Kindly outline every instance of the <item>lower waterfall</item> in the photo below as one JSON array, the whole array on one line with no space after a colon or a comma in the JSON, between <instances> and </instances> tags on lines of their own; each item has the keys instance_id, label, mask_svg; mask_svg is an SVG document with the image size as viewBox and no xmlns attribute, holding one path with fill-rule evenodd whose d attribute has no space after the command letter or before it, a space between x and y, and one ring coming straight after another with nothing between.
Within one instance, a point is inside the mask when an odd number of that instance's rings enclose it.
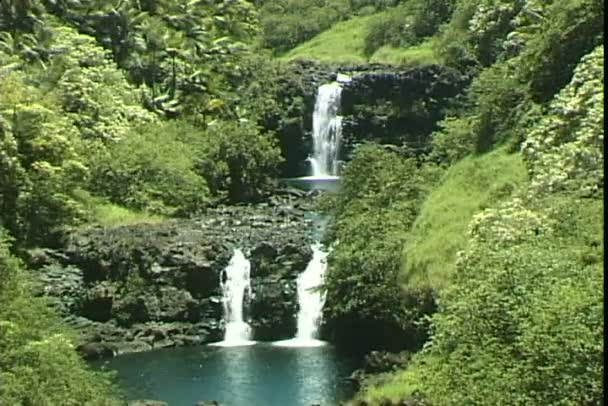
<instances>
[{"instance_id":1,"label":"lower waterfall","mask_svg":"<svg viewBox=\"0 0 608 406\"><path fill-rule=\"evenodd\" d=\"M325 342L318 340L318 331L322 316L322 311L325 300L325 294L317 289L323 282L325 273L327 266L326 260L328 253L323 251L320 243L316 243L311 247L313 251L313 256L304 272L300 274L297 280L297 286L299 310L297 317L297 330L296 335L293 339L276 342L275 345L282 346L307 347L324 345Z\"/></svg>"},{"instance_id":2,"label":"lower waterfall","mask_svg":"<svg viewBox=\"0 0 608 406\"><path fill-rule=\"evenodd\" d=\"M223 294L223 303L226 326L225 330L224 341L212 345L225 346L241 346L254 344L255 342L250 340L251 336L251 327L244 321L243 317L245 302L245 298L249 295L251 290L250 281L250 263L240 249L235 249L230 262L222 274L220 282Z\"/></svg>"}]
</instances>

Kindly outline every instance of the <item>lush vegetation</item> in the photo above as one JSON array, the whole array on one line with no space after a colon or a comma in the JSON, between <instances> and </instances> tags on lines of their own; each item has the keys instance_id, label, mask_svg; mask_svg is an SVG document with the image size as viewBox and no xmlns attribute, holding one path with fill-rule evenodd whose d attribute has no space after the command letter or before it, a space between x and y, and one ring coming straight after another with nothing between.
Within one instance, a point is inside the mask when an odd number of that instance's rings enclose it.
<instances>
[{"instance_id":1,"label":"lush vegetation","mask_svg":"<svg viewBox=\"0 0 608 406\"><path fill-rule=\"evenodd\" d=\"M5 232L0 229L0 403L8 405L49 405L53 404L70 405L120 405L107 377L89 370L82 359L74 351L73 339L42 299L32 299L26 275L19 260L9 253L9 241Z\"/></svg>"},{"instance_id":2,"label":"lush vegetation","mask_svg":"<svg viewBox=\"0 0 608 406\"><path fill-rule=\"evenodd\" d=\"M521 156L507 151L502 148L481 156L469 156L463 159L447 170L437 186L430 193L423 203L420 212L411 228L410 234L402 253L402 264L401 283L407 286L431 286L438 289L449 285L456 268L457 253L465 248L468 240L467 229L473 215L484 209L492 207L508 198L511 194L526 182L526 172Z\"/></svg>"},{"instance_id":3,"label":"lush vegetation","mask_svg":"<svg viewBox=\"0 0 608 406\"><path fill-rule=\"evenodd\" d=\"M278 2L267 2L261 10L262 21L268 20L270 24L262 31L263 45L269 48L286 60L313 60L339 64L352 64L370 62L414 66L441 62L434 37L440 25L448 19L453 9L452 2L442 0L432 1L408 0L406 1L374 1L353 5L349 8L340 8L330 1L323 6L306 1L298 2L299 6L327 16L335 16L328 21L309 16L299 8L278 7ZM308 32L298 27L303 25L309 28L317 27ZM281 35L276 39L271 39L280 31ZM288 42L283 42L288 38L294 38Z\"/></svg>"},{"instance_id":4,"label":"lush vegetation","mask_svg":"<svg viewBox=\"0 0 608 406\"><path fill-rule=\"evenodd\" d=\"M361 307L375 309L367 317L373 321L386 315L384 325L407 328L405 321L429 307L424 301L411 301L405 307L401 298L409 292L431 288L438 307L428 324L430 338L404 371L371 377L358 398L372 404L391 404L406 399L432 405L481 404L561 404L566 405L601 404L603 396L603 137L603 4L593 1L536 2L455 1L451 19L434 33L435 50L446 63L474 77L467 91L431 138L432 152L402 173L390 152L372 167L361 164L366 152L360 151L344 170L344 188L328 207L332 216L333 248L329 261L327 316L341 321L366 312ZM424 193L406 198L399 193L419 184ZM441 168L443 175L419 178L419 174L435 173ZM400 348L409 348L405 339ZM384 162L392 170L382 170Z\"/></svg>"},{"instance_id":5,"label":"lush vegetation","mask_svg":"<svg viewBox=\"0 0 608 406\"><path fill-rule=\"evenodd\" d=\"M106 379L87 371L74 352L70 335L62 330L42 301L32 300L22 266L13 257L34 246L58 247L69 229L94 224L105 226L162 221L169 217L193 215L218 202L253 202L264 198L274 187L281 153L273 132L261 125L280 110L273 96L274 88L265 82L279 72L264 52L252 49L259 29L256 7L248 1L213 2L197 1L79 1L9 0L0 2L0 227L3 231L1 253L0 352L0 404L110 404L110 389ZM5 235L13 239L9 250Z\"/></svg>"},{"instance_id":6,"label":"lush vegetation","mask_svg":"<svg viewBox=\"0 0 608 406\"><path fill-rule=\"evenodd\" d=\"M409 348L415 348L424 341L424 329L419 325L433 309L432 293L427 289L403 289L399 283L401 258L401 249L406 242L408 230L416 218L423 200L437 180L440 169L425 166L420 169L415 159L405 159L394 153L372 145L359 148L344 173L344 180L340 194L327 197L326 208L334 217L327 238L337 242L329 260L330 270L324 283L327 290L326 315L336 332L336 340L365 347L374 346L400 349L405 339ZM361 338L358 343L352 343L352 334L356 330Z\"/></svg>"},{"instance_id":7,"label":"lush vegetation","mask_svg":"<svg viewBox=\"0 0 608 406\"><path fill-rule=\"evenodd\" d=\"M471 79L466 92L451 103L449 113L432 135L423 155L371 144L358 147L344 170L342 191L325 199L321 207L331 218L326 240L332 247L327 278L326 327L334 339L346 344L356 331L365 347L416 351L406 370L371 378L358 397L374 404L411 398L432 404L600 405L603 395L603 272L604 4L597 0L540 1L536 0L307 0L209 1L163 0L86 1L4 0L0 2L0 381L0 404L112 404L118 402L107 377L89 371L73 350L73 339L41 299L33 298L24 267L18 258L26 247L58 245L67 229L95 224L112 226L195 215L213 204L262 201L273 189L283 156L274 129L304 109L302 99L287 100L293 89L280 89L280 76L288 76L282 61L305 58L338 63L385 62L409 67L441 62Z\"/></svg>"},{"instance_id":8,"label":"lush vegetation","mask_svg":"<svg viewBox=\"0 0 608 406\"><path fill-rule=\"evenodd\" d=\"M256 125L277 106L267 96L270 88L260 84L275 71L273 65L260 68L263 57L255 56L245 41L251 42L258 26L253 6L246 2L206 5L201 2L121 2L117 10L102 2L96 4L27 1L2 3L0 50L0 94L1 169L0 186L1 223L20 241L27 244L48 243L56 240L62 228L90 221L92 202L117 204L132 210L167 216L192 214L219 199L235 201L258 200L272 188L280 153L272 134ZM93 199L82 199L87 193L95 195Z\"/></svg>"}]
</instances>

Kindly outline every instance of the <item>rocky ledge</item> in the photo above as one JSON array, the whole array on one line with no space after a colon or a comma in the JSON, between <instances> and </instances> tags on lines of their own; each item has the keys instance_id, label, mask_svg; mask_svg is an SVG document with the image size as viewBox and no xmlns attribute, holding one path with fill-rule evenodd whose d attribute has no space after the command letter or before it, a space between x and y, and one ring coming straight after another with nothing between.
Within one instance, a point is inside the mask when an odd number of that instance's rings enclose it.
<instances>
[{"instance_id":1,"label":"rocky ledge","mask_svg":"<svg viewBox=\"0 0 608 406\"><path fill-rule=\"evenodd\" d=\"M63 250L35 250L30 253L30 263L38 288L38 294L49 297L68 323L80 333L80 351L89 360L123 353L178 346L187 346L222 340L224 330L222 296L220 280L235 248L240 248L251 262L251 293L246 317L251 325L255 340L277 340L292 337L295 333L298 308L296 278L304 270L312 255L311 247L313 223L305 217L310 210L314 195L295 190L288 190L264 203L253 205L216 207L196 219L171 221L155 224L141 224L111 228L96 227L71 233Z\"/></svg>"}]
</instances>

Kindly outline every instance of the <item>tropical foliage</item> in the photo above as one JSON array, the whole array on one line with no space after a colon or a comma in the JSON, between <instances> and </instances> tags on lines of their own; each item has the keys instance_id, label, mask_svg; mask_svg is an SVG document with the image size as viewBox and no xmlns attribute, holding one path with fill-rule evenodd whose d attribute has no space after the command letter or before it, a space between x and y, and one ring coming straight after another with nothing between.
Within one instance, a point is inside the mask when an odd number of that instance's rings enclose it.
<instances>
[{"instance_id":1,"label":"tropical foliage","mask_svg":"<svg viewBox=\"0 0 608 406\"><path fill-rule=\"evenodd\" d=\"M274 61L271 56L326 58L343 62L392 61L405 65L443 63L471 81L466 91L449 103L449 113L432 135L429 153L407 154L398 146L360 145L344 168L340 193L326 197L321 206L330 219L326 242L331 248L326 284L325 329L333 339L345 344L357 330L366 347L417 351L407 369L371 380L358 397L376 403L412 398L438 405L482 404L511 405L594 405L603 402L603 326L604 66L604 4L598 0L455 0L225 0L0 0L0 404L115 404L109 378L88 370L73 350L72 338L41 299L33 298L19 255L26 247L59 245L66 229L95 222L103 225L162 220L174 216L189 216L221 201L228 203L259 202L272 192L289 143L277 137L277 127L303 119L304 99L292 96L300 78L289 77L294 71Z\"/></svg>"},{"instance_id":2,"label":"tropical foliage","mask_svg":"<svg viewBox=\"0 0 608 406\"><path fill-rule=\"evenodd\" d=\"M412 279L419 266L432 263L434 275L429 281L438 291L438 312L431 318L431 339L406 370L373 381L360 396L373 403L408 398L422 399L437 405L476 404L526 405L531 404L601 404L603 395L603 238L603 203L604 47L591 45L601 40L603 11L596 3L571 1L541 7L537 22L545 27L545 31L531 30L522 35L519 51L478 53L481 48L469 47L467 53L481 70L473 81L462 104L433 137L432 161L449 165L444 183L463 175L466 161L496 158L496 145L507 144L500 151L510 151L523 157L528 181L505 184L508 188L467 215L468 230L458 252L448 263L435 260L436 253L422 250L427 246L443 251L436 241L439 228L432 217L445 218L446 207L458 208L458 194L443 195L443 205L433 200L423 203L423 212L404 244L406 281L420 283L420 277ZM591 22L576 39L577 49L557 48L573 46L567 36L541 59L532 59L541 43L547 46L562 15L576 10L579 19ZM554 72L549 86L539 93L541 76L528 75L554 52L568 52L568 58L578 55L576 67L560 64L561 73ZM470 12L463 26L465 2L458 4L449 28L470 27L481 11ZM521 26L514 26L499 36L510 41L520 33ZM503 173L497 172L494 187L512 177L506 165ZM459 185L471 200L478 197L471 185ZM530 12L531 2L516 13L518 23ZM483 15L497 17L501 13L484 10ZM569 79L565 87L560 82L562 73ZM510 16L514 9L500 9ZM473 153L481 157L461 159ZM587 54L581 57L581 46Z\"/></svg>"},{"instance_id":3,"label":"tropical foliage","mask_svg":"<svg viewBox=\"0 0 608 406\"><path fill-rule=\"evenodd\" d=\"M90 370L74 350L73 338L64 329L53 313L41 299L32 299L25 273L19 260L10 254L6 233L0 229L0 403L8 405L48 405L52 404L73 405L120 405L107 377Z\"/></svg>"}]
</instances>

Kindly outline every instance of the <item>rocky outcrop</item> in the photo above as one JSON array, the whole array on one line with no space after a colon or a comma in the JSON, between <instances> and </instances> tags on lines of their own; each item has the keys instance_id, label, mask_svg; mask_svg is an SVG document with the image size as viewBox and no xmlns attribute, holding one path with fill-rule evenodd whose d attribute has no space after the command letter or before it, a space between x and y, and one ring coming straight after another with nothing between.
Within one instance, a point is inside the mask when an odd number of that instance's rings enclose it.
<instances>
[{"instance_id":1,"label":"rocky outcrop","mask_svg":"<svg viewBox=\"0 0 608 406\"><path fill-rule=\"evenodd\" d=\"M79 350L89 360L122 353L177 346L186 346L222 340L224 329L220 276L230 260L234 248L240 248L251 261L252 291L247 316L256 340L273 340L289 338L295 333L296 316L298 312L296 278L305 268L312 255L310 247L313 224L303 216L310 208L312 195L285 191L265 203L256 205L228 206L211 209L198 219L171 221L156 224L142 224L112 228L94 228L72 232L62 251L39 250L31 252L29 264L38 283L38 294L47 296L65 318L81 335Z\"/></svg>"},{"instance_id":2,"label":"rocky outcrop","mask_svg":"<svg viewBox=\"0 0 608 406\"><path fill-rule=\"evenodd\" d=\"M401 146L405 146L407 150L419 153L426 151L429 146L429 135L437 128L437 124L444 116L450 100L459 94L467 83L468 79L455 70L439 65L430 65L406 70L398 70L384 69L379 71L354 73L353 80L343 85L342 101L343 131L342 146L344 153L343 158L347 159L356 146L364 142L373 142Z\"/></svg>"},{"instance_id":3,"label":"rocky outcrop","mask_svg":"<svg viewBox=\"0 0 608 406\"><path fill-rule=\"evenodd\" d=\"M443 118L452 98L460 94L470 80L454 69L438 65L430 65L412 68L375 64L348 66L332 66L309 61L297 61L292 63L287 74L277 79L277 83L281 90L278 100L282 107L280 117L269 118L264 124L266 128L275 130L279 137L280 145L286 160L282 169L285 177L309 175L309 163L305 161L312 149L312 119L317 89L321 85L335 80L338 72L352 76L352 81L344 84L342 96L343 136L341 159L348 160L353 150L364 141L400 146L406 153L419 154L428 150L430 133L437 129L437 122Z\"/></svg>"},{"instance_id":4,"label":"rocky outcrop","mask_svg":"<svg viewBox=\"0 0 608 406\"><path fill-rule=\"evenodd\" d=\"M381 373L392 372L405 369L409 363L411 358L411 353L405 351L397 353L393 353L385 351L372 351L363 357L363 366L351 373L350 380L357 389L363 386L363 385L369 378Z\"/></svg>"}]
</instances>

